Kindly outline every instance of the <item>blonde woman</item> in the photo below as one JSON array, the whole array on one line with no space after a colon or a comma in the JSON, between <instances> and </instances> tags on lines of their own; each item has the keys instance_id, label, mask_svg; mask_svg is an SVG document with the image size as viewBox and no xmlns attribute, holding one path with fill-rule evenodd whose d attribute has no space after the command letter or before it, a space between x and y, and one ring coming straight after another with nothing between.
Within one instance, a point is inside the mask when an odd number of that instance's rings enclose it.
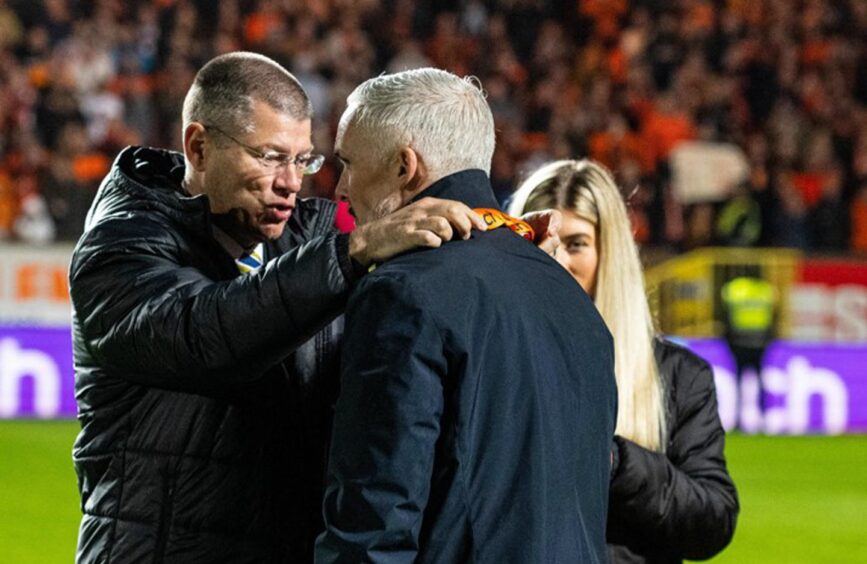
<instances>
[{"instance_id":1,"label":"blonde woman","mask_svg":"<svg viewBox=\"0 0 867 564\"><path fill-rule=\"evenodd\" d=\"M613 335L619 403L616 434L613 442L607 537L611 562L679 562L683 559L707 559L722 550L732 539L739 507L736 490L727 470L724 455L724 432L719 420L712 371L706 362L687 350L656 336L645 295L641 266L623 200L609 170L591 160L563 160L547 164L531 175L516 192L509 212L515 215L550 208L562 211L561 244L554 256L590 295Z\"/></svg>"}]
</instances>

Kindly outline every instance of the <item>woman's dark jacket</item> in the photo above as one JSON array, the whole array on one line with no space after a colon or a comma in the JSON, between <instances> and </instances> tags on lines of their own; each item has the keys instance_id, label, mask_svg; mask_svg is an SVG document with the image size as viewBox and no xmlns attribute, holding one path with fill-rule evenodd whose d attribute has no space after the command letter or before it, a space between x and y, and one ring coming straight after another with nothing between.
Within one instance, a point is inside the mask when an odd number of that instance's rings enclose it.
<instances>
[{"instance_id":1,"label":"woman's dark jacket","mask_svg":"<svg viewBox=\"0 0 867 564\"><path fill-rule=\"evenodd\" d=\"M339 323L332 323L345 304L353 274L346 247L349 242L333 230L334 204L326 201L300 201L281 239L266 244L266 259L276 257L257 274L240 276L232 257L213 239L206 196L188 197L179 189L184 167L182 155L153 149L131 148L122 151L99 191L72 259L70 275L77 398L81 431L72 450L83 510L77 553L77 562L302 562L312 559L312 540L321 526L320 501L328 420L327 380L320 376L332 369Z\"/></svg>"},{"instance_id":2,"label":"woman's dark jacket","mask_svg":"<svg viewBox=\"0 0 867 564\"><path fill-rule=\"evenodd\" d=\"M650 451L622 437L615 437L615 461L609 495L608 538L611 563L669 563L710 558L724 548L732 539L739 509L737 493L727 470L724 454L725 434L719 419L713 375L708 363L683 347L658 339L654 344L655 357L664 386L667 418L669 426L667 448L664 454Z\"/></svg>"}]
</instances>

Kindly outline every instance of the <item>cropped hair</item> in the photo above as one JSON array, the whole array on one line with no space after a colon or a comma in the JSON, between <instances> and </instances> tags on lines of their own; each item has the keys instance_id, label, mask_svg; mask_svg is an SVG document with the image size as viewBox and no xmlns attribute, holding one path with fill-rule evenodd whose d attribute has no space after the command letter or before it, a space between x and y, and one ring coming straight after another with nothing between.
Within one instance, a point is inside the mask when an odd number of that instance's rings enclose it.
<instances>
[{"instance_id":1,"label":"cropped hair","mask_svg":"<svg viewBox=\"0 0 867 564\"><path fill-rule=\"evenodd\" d=\"M298 120L312 119L313 109L309 98L298 80L279 64L266 56L249 52L233 52L215 57L200 69L186 95L183 106L183 128L194 122L218 127L233 134L250 133L254 130L253 118L254 101L261 101L277 111Z\"/></svg>"},{"instance_id":2,"label":"cropped hair","mask_svg":"<svg viewBox=\"0 0 867 564\"><path fill-rule=\"evenodd\" d=\"M615 347L615 372L618 390L617 434L651 450L664 452L667 436L663 382L654 358L653 343L655 332L646 296L641 264L624 201L611 173L603 166L589 159L557 161L544 165L523 182L516 192L510 207L510 213L518 215L532 211L551 208L571 211L595 226L598 251L598 266L594 302L612 334Z\"/></svg>"},{"instance_id":3,"label":"cropped hair","mask_svg":"<svg viewBox=\"0 0 867 564\"><path fill-rule=\"evenodd\" d=\"M377 149L383 158L387 158L402 145L409 145L419 154L433 180L466 169L480 169L489 174L495 141L494 119L478 80L473 77L462 78L440 69L422 68L372 78L359 85L347 98L348 108L341 129L351 123L357 128L376 133Z\"/></svg>"}]
</instances>

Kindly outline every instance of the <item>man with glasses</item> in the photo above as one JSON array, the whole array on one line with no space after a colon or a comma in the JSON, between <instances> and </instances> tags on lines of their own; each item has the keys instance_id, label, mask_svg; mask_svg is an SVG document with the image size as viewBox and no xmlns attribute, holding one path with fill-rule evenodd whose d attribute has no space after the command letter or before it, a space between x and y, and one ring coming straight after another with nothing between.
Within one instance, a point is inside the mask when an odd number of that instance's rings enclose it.
<instances>
[{"instance_id":1,"label":"man with glasses","mask_svg":"<svg viewBox=\"0 0 867 564\"><path fill-rule=\"evenodd\" d=\"M70 274L77 401L82 429L73 450L83 510L77 553L77 562L303 562L312 559L312 541L320 527L321 486L330 415L336 343L342 327L337 319L354 284L372 265L416 246L434 247L451 238L468 238L472 229L485 229L484 221L461 203L429 199L343 235L334 230L335 202L297 199L303 176L320 170L323 158L312 151L310 101L295 78L272 60L248 52L219 56L201 69L186 97L183 112L183 153L134 146L121 152L99 190L72 259Z\"/></svg>"}]
</instances>

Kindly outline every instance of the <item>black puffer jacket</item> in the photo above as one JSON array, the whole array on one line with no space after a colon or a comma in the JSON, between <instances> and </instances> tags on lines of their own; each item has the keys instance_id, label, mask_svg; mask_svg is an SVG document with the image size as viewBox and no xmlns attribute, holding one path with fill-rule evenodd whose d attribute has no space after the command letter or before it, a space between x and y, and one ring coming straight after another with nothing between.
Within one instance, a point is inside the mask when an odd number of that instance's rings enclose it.
<instances>
[{"instance_id":1,"label":"black puffer jacket","mask_svg":"<svg viewBox=\"0 0 867 564\"><path fill-rule=\"evenodd\" d=\"M72 259L70 276L77 397L81 430L73 450L83 509L77 556L77 562L301 562L312 559L312 540L321 526L319 517L330 387L339 323L333 321L344 306L353 275L345 237L333 232L334 204L326 201L300 202L282 238L266 246L266 258L278 256L256 275L240 276L232 258L212 239L206 197L186 197L178 190L184 164L180 154L132 147L122 152L100 189Z\"/></svg>"},{"instance_id":2,"label":"black puffer jacket","mask_svg":"<svg viewBox=\"0 0 867 564\"><path fill-rule=\"evenodd\" d=\"M667 416L669 423L669 440L664 454L649 451L622 437L615 437L615 464L609 495L608 538L611 563L676 563L686 559L706 559L718 553L729 543L734 533L739 506L736 490L727 470L724 455L725 434L719 419L712 371L705 361L686 349L664 340L656 340L655 356L665 387Z\"/></svg>"}]
</instances>

